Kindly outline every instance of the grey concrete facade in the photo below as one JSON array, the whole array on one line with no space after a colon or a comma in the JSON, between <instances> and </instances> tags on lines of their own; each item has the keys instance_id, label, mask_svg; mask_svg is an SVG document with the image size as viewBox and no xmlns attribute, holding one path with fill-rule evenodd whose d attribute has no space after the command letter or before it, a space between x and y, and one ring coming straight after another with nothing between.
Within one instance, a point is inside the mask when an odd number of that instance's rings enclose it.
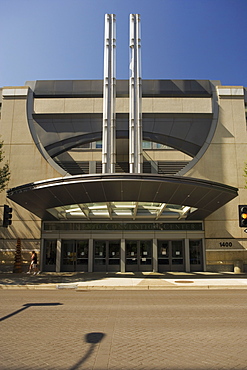
<instances>
[{"instance_id":1,"label":"grey concrete facade","mask_svg":"<svg viewBox=\"0 0 247 370\"><path fill-rule=\"evenodd\" d=\"M67 241L71 241L70 261L72 269L83 268L76 263L73 248L87 254L87 261L82 261L85 254L80 257L83 265L89 271L95 270L95 241L105 241L109 266L112 262L109 257L113 241L119 243L119 271L126 271L128 254L127 242L135 242L140 263L136 268L145 269L145 258L152 260L149 269L157 271L162 258L160 250L162 240L170 252L164 252L170 269L189 271L193 268L190 249L194 240L202 246L200 270L217 271L234 271L234 266L239 265L243 271L247 267L247 241L244 229L238 226L238 204L247 204L244 172L246 157L246 100L244 87L224 86L214 81L200 81L142 80L142 91L143 172L138 176L129 173L128 123L129 107L128 81L121 80L116 82L116 168L112 178L102 176L102 151L103 81L38 81L26 83L24 87L7 87L1 89L1 105L0 132L4 145L5 159L9 162L11 174L8 193L1 193L1 204L9 204L13 209L13 225L7 229L0 227L1 241L0 250L2 266L11 266L17 238L22 240L23 261L28 260L30 251L34 249L40 252L41 265L45 263L45 240L54 240L56 253L55 271L63 270L63 248ZM182 267L172 263L176 256L171 257L177 241L181 241L183 258ZM142 242L150 241L151 256L141 254ZM80 184L69 189L66 184L78 182L80 177ZM100 204L102 208L106 214L100 214ZM75 204L80 210L74 213ZM126 207L129 213L123 213ZM83 246L85 239L88 244Z\"/></svg>"}]
</instances>

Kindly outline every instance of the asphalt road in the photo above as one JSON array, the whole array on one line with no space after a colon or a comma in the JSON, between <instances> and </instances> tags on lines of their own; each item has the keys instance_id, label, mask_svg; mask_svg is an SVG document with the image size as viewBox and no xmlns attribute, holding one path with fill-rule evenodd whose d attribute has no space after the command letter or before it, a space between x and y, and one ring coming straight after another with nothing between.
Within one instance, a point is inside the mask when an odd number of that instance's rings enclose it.
<instances>
[{"instance_id":1,"label":"asphalt road","mask_svg":"<svg viewBox=\"0 0 247 370\"><path fill-rule=\"evenodd\" d=\"M59 290L55 291L1 290L0 297L0 370L60 369L69 370L90 369L111 370L156 369L163 370L188 369L192 370L207 369L247 369L247 290L187 291L89 291Z\"/></svg>"}]
</instances>

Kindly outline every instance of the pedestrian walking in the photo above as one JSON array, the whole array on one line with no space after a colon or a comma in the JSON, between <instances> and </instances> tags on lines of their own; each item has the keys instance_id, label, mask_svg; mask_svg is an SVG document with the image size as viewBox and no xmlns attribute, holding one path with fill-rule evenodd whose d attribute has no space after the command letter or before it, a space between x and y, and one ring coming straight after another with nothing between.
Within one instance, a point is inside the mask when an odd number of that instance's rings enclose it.
<instances>
[{"instance_id":1,"label":"pedestrian walking","mask_svg":"<svg viewBox=\"0 0 247 370\"><path fill-rule=\"evenodd\" d=\"M31 274L32 270L33 271L33 275L35 275L41 272L38 271L37 264L37 253L34 251L32 251L31 257L31 261L29 267L29 271L26 273Z\"/></svg>"}]
</instances>

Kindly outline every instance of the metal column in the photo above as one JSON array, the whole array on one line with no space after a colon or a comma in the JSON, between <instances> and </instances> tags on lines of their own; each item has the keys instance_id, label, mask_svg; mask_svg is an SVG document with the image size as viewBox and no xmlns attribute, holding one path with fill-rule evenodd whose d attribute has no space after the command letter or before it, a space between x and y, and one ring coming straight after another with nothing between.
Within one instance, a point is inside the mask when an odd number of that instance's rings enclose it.
<instances>
[{"instance_id":1,"label":"metal column","mask_svg":"<svg viewBox=\"0 0 247 370\"><path fill-rule=\"evenodd\" d=\"M141 68L141 46L140 23L140 14L130 14L130 68L129 91L129 159L130 173L141 173L142 171L143 158L142 149L142 91Z\"/></svg>"},{"instance_id":2,"label":"metal column","mask_svg":"<svg viewBox=\"0 0 247 370\"><path fill-rule=\"evenodd\" d=\"M61 249L62 241L61 239L57 239L56 257L56 272L60 272L61 270L61 266L62 262L61 260L62 256Z\"/></svg>"},{"instance_id":3,"label":"metal column","mask_svg":"<svg viewBox=\"0 0 247 370\"><path fill-rule=\"evenodd\" d=\"M116 153L116 115L115 111L116 89L116 16L113 14L105 14L105 30L104 53L104 76L103 99L103 118L102 141L102 173L115 173Z\"/></svg>"},{"instance_id":4,"label":"metal column","mask_svg":"<svg viewBox=\"0 0 247 370\"><path fill-rule=\"evenodd\" d=\"M91 237L89 240L89 247L88 262L88 272L93 272L93 267L94 257L93 244L93 240Z\"/></svg>"},{"instance_id":5,"label":"metal column","mask_svg":"<svg viewBox=\"0 0 247 370\"><path fill-rule=\"evenodd\" d=\"M189 244L189 239L187 238L185 238L185 270L186 272L190 272L190 259Z\"/></svg>"}]
</instances>

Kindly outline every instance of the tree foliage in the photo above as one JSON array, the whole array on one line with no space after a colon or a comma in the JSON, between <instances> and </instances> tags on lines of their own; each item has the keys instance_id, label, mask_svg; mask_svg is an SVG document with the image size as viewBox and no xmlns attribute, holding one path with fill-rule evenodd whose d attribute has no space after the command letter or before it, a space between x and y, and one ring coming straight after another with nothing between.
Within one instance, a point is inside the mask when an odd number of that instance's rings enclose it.
<instances>
[{"instance_id":1,"label":"tree foliage","mask_svg":"<svg viewBox=\"0 0 247 370\"><path fill-rule=\"evenodd\" d=\"M10 174L9 167L8 163L6 163L2 166L4 167L0 167L0 192L1 192L6 188L10 178ZM0 141L0 164L4 159L3 142L4 141Z\"/></svg>"}]
</instances>

